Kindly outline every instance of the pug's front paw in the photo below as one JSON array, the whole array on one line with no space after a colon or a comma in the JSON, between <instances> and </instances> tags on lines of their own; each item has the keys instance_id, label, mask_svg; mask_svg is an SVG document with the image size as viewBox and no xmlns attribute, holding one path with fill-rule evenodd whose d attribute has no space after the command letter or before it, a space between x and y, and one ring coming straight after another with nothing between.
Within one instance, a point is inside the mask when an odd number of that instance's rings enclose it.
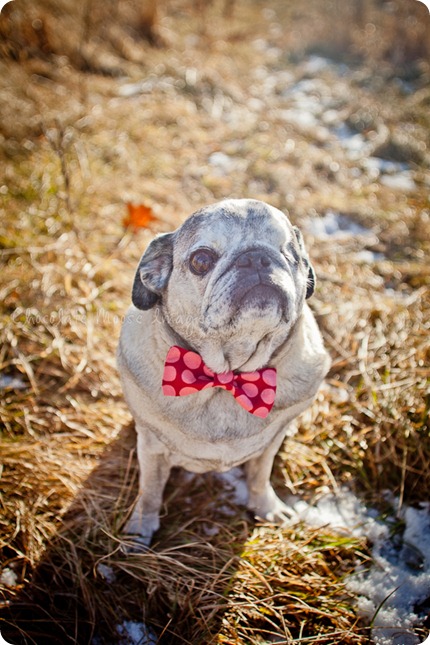
<instances>
[{"instance_id":1,"label":"pug's front paw","mask_svg":"<svg viewBox=\"0 0 430 645\"><path fill-rule=\"evenodd\" d=\"M274 524L283 525L289 523L295 514L294 510L282 501L276 494L272 486L268 486L263 493L257 494L251 492L248 504L248 508L252 511L256 517L267 521Z\"/></svg>"},{"instance_id":2,"label":"pug's front paw","mask_svg":"<svg viewBox=\"0 0 430 645\"><path fill-rule=\"evenodd\" d=\"M138 535L127 534L122 536L121 552L127 555L138 554L148 552L151 541L151 537L149 537Z\"/></svg>"},{"instance_id":3,"label":"pug's front paw","mask_svg":"<svg viewBox=\"0 0 430 645\"><path fill-rule=\"evenodd\" d=\"M126 524L122 532L126 541L124 545L124 550L128 553L136 553L144 551L150 546L153 535L158 529L160 524L158 513L153 513L145 514L140 512L136 509L129 520Z\"/></svg>"}]
</instances>

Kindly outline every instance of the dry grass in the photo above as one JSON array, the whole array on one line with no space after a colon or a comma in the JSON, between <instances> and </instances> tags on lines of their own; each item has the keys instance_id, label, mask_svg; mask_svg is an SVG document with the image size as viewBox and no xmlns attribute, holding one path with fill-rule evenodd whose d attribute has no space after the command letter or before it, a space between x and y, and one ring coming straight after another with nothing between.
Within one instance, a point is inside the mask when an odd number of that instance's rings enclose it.
<instances>
[{"instance_id":1,"label":"dry grass","mask_svg":"<svg viewBox=\"0 0 430 645\"><path fill-rule=\"evenodd\" d=\"M263 643L367 643L369 638L342 583L345 576L368 557L365 543L301 526L283 530L267 525L256 526L215 475L189 479L178 471L168 484L162 526L152 552L125 557L119 532L133 501L136 479L133 437L115 369L116 342L137 259L155 231L124 232L125 202L146 203L160 218L157 230L169 230L197 207L228 195L261 198L289 211L296 224L333 209L374 230L373 236L318 241L307 236L319 278L318 294L311 300L334 361L327 385L278 460L273 477L278 486L313 500L345 483L376 505L381 502L381 491L389 487L403 504L430 499L429 451L429 270L425 260L430 250L428 58L424 9L416 1L409 22L399 20L399 3L390 3L392 15L368 2L363 24L347 22L349 5L311 2L305 16L299 3L235 1L231 18L223 17L225 3L199 4L169 0L157 27L163 46L154 49L138 38L137 4L129 3L26 3L16 0L13 14L1 16L0 103L1 200L0 375L17 378L21 388L5 387L1 392L0 572L11 568L18 578L15 586L0 585L0 631L12 643L90 643L95 633L108 644L116 641L115 628L123 619L146 620L165 643L257 645ZM314 98L327 104L373 143L373 152L411 163L417 188L412 194L393 191L368 174L359 160L349 158L339 141L285 120L289 88L312 77L303 55L310 51L325 51L345 58L363 57L359 67L320 69ZM224 152L234 164L227 173L210 161L212 152ZM364 249L385 255L371 265L359 259ZM336 38L331 37L333 10L338 17Z\"/></svg>"},{"instance_id":2,"label":"dry grass","mask_svg":"<svg viewBox=\"0 0 430 645\"><path fill-rule=\"evenodd\" d=\"M244 510L228 500L228 486L213 475L189 479L178 471L172 477L166 493L165 514L153 552L124 556L119 531L126 511L133 499L136 465L133 458L133 433L127 428L104 453L63 518L62 528L49 542L33 573L31 587L18 587L13 594L10 611L3 611L2 632L17 638L16 628L9 632L11 622L25 633L26 642L70 642L91 642L94 632L110 643L116 626L124 619L147 620L167 643L260 643L263 636L326 643L338 635L347 643L362 643L361 629L355 628L357 621L342 583L343 577L354 569L358 557L364 561L364 542L300 528L285 530L264 526L254 528ZM33 525L28 527L29 533L45 543L50 531L50 519L32 510ZM65 497L69 491L62 491L53 477L45 484ZM39 482L32 480L35 488Z\"/></svg>"}]
</instances>

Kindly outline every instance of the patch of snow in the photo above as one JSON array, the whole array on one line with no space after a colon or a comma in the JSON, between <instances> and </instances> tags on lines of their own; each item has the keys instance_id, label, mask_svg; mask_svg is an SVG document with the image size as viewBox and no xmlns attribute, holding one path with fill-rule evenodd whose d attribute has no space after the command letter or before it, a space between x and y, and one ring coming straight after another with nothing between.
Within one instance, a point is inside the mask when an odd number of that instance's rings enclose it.
<instances>
[{"instance_id":1,"label":"patch of snow","mask_svg":"<svg viewBox=\"0 0 430 645\"><path fill-rule=\"evenodd\" d=\"M390 175L383 175L380 180L381 183L387 187L396 190L404 192L411 192L415 191L417 187L415 182L410 171L404 171L396 174Z\"/></svg>"},{"instance_id":2,"label":"patch of snow","mask_svg":"<svg viewBox=\"0 0 430 645\"><path fill-rule=\"evenodd\" d=\"M289 101L291 107L279 111L279 116L288 123L297 127L303 132L316 137L321 140L328 140L330 137L330 132L327 127L323 124L323 118L324 112L332 100L330 90L326 84L320 79L303 79L293 85L288 86L280 92L282 96Z\"/></svg>"},{"instance_id":3,"label":"patch of snow","mask_svg":"<svg viewBox=\"0 0 430 645\"><path fill-rule=\"evenodd\" d=\"M328 126L336 129L337 124L339 124L342 120L342 116L340 111L335 109L328 109L323 112L322 117L322 122Z\"/></svg>"},{"instance_id":4,"label":"patch of snow","mask_svg":"<svg viewBox=\"0 0 430 645\"><path fill-rule=\"evenodd\" d=\"M282 119L291 124L299 127L303 130L314 128L318 126L318 121L314 115L312 111L307 111L303 109L295 109L290 109L280 111L280 115Z\"/></svg>"},{"instance_id":5,"label":"patch of snow","mask_svg":"<svg viewBox=\"0 0 430 645\"><path fill-rule=\"evenodd\" d=\"M321 119L327 108L332 101L332 96L329 88L325 82L319 79L303 79L289 86L281 91L282 97L288 100L293 104L292 111L299 112L307 112ZM289 110L284 111L289 113ZM316 124L320 122L320 121L314 123Z\"/></svg>"},{"instance_id":6,"label":"patch of snow","mask_svg":"<svg viewBox=\"0 0 430 645\"><path fill-rule=\"evenodd\" d=\"M248 491L243 470L239 466L223 473L217 474L217 477L224 482L229 490L229 500L235 504L240 505L246 505L248 500Z\"/></svg>"},{"instance_id":7,"label":"patch of snow","mask_svg":"<svg viewBox=\"0 0 430 645\"><path fill-rule=\"evenodd\" d=\"M18 581L18 577L16 573L9 567L5 567L1 573L0 576L0 584L4 584L2 585L9 587L13 587L17 585Z\"/></svg>"},{"instance_id":8,"label":"patch of snow","mask_svg":"<svg viewBox=\"0 0 430 645\"><path fill-rule=\"evenodd\" d=\"M333 64L326 58L317 55L313 55L308 58L302 66L303 73L310 75L317 75L323 71L333 67Z\"/></svg>"},{"instance_id":9,"label":"patch of snow","mask_svg":"<svg viewBox=\"0 0 430 645\"><path fill-rule=\"evenodd\" d=\"M221 176L225 176L232 172L236 170L242 170L246 168L246 160L234 158L222 152L214 152L209 156L208 160L209 164L213 167L216 173Z\"/></svg>"},{"instance_id":10,"label":"patch of snow","mask_svg":"<svg viewBox=\"0 0 430 645\"><path fill-rule=\"evenodd\" d=\"M331 237L340 238L344 238L352 236L375 236L372 231L362 226L343 214L328 211L323 217L309 218L303 222L303 226L306 231L314 237L320 239L325 239Z\"/></svg>"},{"instance_id":11,"label":"patch of snow","mask_svg":"<svg viewBox=\"0 0 430 645\"><path fill-rule=\"evenodd\" d=\"M337 495L329 494L321 498L315 506L311 506L303 500L293 501L292 506L297 515L298 519L315 528L329 527L342 534L352 535L356 537L366 536L372 541L388 537L389 531L388 527L378 522L376 513L369 511L365 505L351 492L344 489Z\"/></svg>"},{"instance_id":12,"label":"patch of snow","mask_svg":"<svg viewBox=\"0 0 430 645\"><path fill-rule=\"evenodd\" d=\"M112 584L117 579L113 570L110 566L103 563L98 563L96 567L97 572L108 584Z\"/></svg>"},{"instance_id":13,"label":"patch of snow","mask_svg":"<svg viewBox=\"0 0 430 645\"><path fill-rule=\"evenodd\" d=\"M211 537L216 535L219 534L220 529L217 525L212 525L204 524L203 527L203 532L205 536Z\"/></svg>"},{"instance_id":14,"label":"patch of snow","mask_svg":"<svg viewBox=\"0 0 430 645\"><path fill-rule=\"evenodd\" d=\"M12 376L5 374L0 374L0 390L4 389L8 389L23 390L29 388L28 383L25 383L21 378Z\"/></svg>"},{"instance_id":15,"label":"patch of snow","mask_svg":"<svg viewBox=\"0 0 430 645\"><path fill-rule=\"evenodd\" d=\"M338 139L341 145L350 159L358 159L369 153L371 145L362 134L351 129L345 122L331 129L333 133Z\"/></svg>"},{"instance_id":16,"label":"patch of snow","mask_svg":"<svg viewBox=\"0 0 430 645\"><path fill-rule=\"evenodd\" d=\"M356 253L352 254L352 259L355 263L366 264L372 264L376 262L384 260L385 258L384 254L366 249L364 249Z\"/></svg>"},{"instance_id":17,"label":"patch of snow","mask_svg":"<svg viewBox=\"0 0 430 645\"><path fill-rule=\"evenodd\" d=\"M406 508L405 515L406 527L403 538L405 543L412 545L416 548L420 549L423 555L424 559L423 565L430 571L430 503L420 503L420 509L410 507Z\"/></svg>"},{"instance_id":18,"label":"patch of snow","mask_svg":"<svg viewBox=\"0 0 430 645\"><path fill-rule=\"evenodd\" d=\"M372 156L362 160L362 164L372 176L377 177L381 174L387 174L392 175L401 172L409 170L409 164L402 162L396 162L377 157L372 157Z\"/></svg>"},{"instance_id":19,"label":"patch of snow","mask_svg":"<svg viewBox=\"0 0 430 645\"><path fill-rule=\"evenodd\" d=\"M144 623L133 621L125 621L120 625L118 625L116 629L120 639L117 645L157 645L157 638L153 631L147 627Z\"/></svg>"},{"instance_id":20,"label":"patch of snow","mask_svg":"<svg viewBox=\"0 0 430 645\"><path fill-rule=\"evenodd\" d=\"M293 507L299 518L312 526L320 527L327 526L341 533L367 537L372 544L373 565L369 568L361 566L346 582L347 588L357 596L357 610L369 623L373 621L372 637L375 645L418 645L419 639L413 632L413 626L423 621L430 596L430 503L421 504L420 508L404 507L399 518L405 522L405 530L401 537L397 534L392 535L390 528L396 521L394 515L382 522L375 511L366 507L357 497L347 490L341 490L338 495L330 494L320 499L314 507L300 500L294 502Z\"/></svg>"},{"instance_id":21,"label":"patch of snow","mask_svg":"<svg viewBox=\"0 0 430 645\"><path fill-rule=\"evenodd\" d=\"M302 79L284 90L281 95L285 98L289 98L295 101L298 105L298 107L302 107L303 101L311 98L313 99L314 109L315 113L321 114L326 102L331 100L331 94L329 86L322 79Z\"/></svg>"}]
</instances>

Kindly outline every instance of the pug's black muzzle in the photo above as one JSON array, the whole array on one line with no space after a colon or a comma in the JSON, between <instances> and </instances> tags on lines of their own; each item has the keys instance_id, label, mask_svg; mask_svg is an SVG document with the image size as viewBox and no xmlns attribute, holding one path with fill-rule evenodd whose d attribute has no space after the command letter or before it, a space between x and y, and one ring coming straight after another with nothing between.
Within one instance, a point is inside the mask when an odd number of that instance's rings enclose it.
<instances>
[{"instance_id":1,"label":"pug's black muzzle","mask_svg":"<svg viewBox=\"0 0 430 645\"><path fill-rule=\"evenodd\" d=\"M232 294L234 302L238 304L251 303L255 306L263 308L268 306L271 302L276 301L282 306L286 304L286 298L285 294L277 282L274 278L274 271L280 268L280 263L265 249L254 248L246 250L236 257L231 268L236 271L236 284Z\"/></svg>"}]
</instances>

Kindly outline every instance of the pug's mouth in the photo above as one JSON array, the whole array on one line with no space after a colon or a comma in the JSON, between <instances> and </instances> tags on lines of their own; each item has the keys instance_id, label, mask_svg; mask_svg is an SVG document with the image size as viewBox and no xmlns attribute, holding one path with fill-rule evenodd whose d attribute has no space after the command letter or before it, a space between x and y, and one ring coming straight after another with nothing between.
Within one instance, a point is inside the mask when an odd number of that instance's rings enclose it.
<instances>
[{"instance_id":1,"label":"pug's mouth","mask_svg":"<svg viewBox=\"0 0 430 645\"><path fill-rule=\"evenodd\" d=\"M244 307L248 308L265 310L269 307L276 305L280 308L284 307L286 303L286 300L285 296L279 288L272 284L266 284L262 282L244 289L241 293L234 294L233 302L243 309Z\"/></svg>"},{"instance_id":2,"label":"pug's mouth","mask_svg":"<svg viewBox=\"0 0 430 645\"><path fill-rule=\"evenodd\" d=\"M247 319L248 323L259 320L267 319L267 323L270 328L277 325L282 319L287 317L289 309L289 303L287 295L280 287L269 279L265 280L263 276L255 276L250 280L238 280L228 294L228 298L222 292L218 292L217 297L211 299L209 306L204 312L202 318L202 329L205 333L209 331L216 332L221 329L235 328Z\"/></svg>"}]
</instances>

